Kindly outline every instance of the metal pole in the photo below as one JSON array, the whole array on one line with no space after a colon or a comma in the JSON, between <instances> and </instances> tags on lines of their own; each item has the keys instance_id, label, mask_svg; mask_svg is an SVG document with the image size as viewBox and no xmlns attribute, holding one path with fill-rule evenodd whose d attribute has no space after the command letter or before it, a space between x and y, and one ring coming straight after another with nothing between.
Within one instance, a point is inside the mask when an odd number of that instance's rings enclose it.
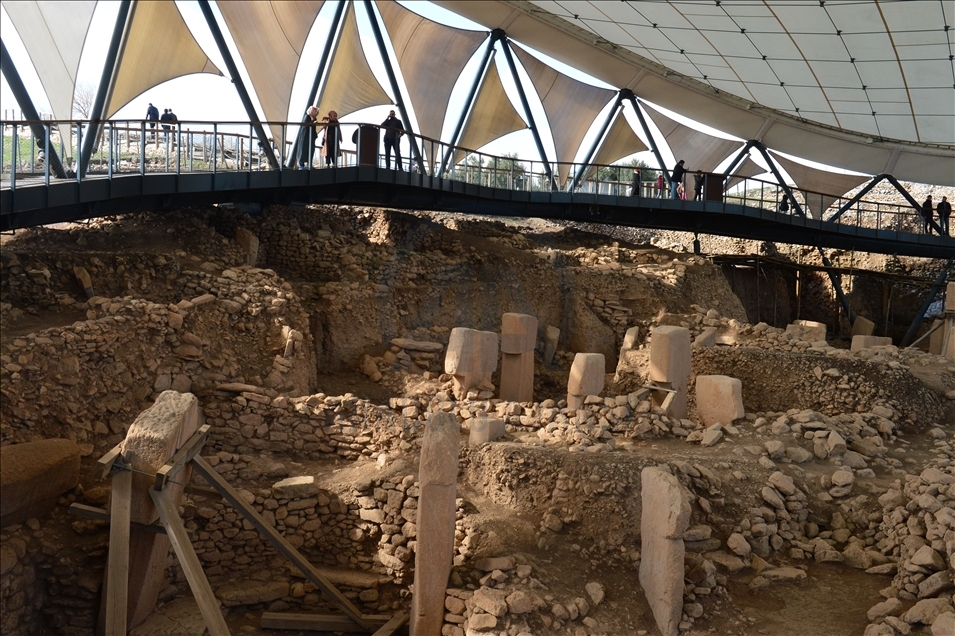
<instances>
[{"instance_id":1,"label":"metal pole","mask_svg":"<svg viewBox=\"0 0 955 636\"><path fill-rule=\"evenodd\" d=\"M236 66L233 58L223 37L208 0L199 0L199 5L225 63L234 85L250 120L263 147L272 170L279 170L279 164L273 152L267 136L263 128Z\"/></svg>"},{"instance_id":2,"label":"metal pole","mask_svg":"<svg viewBox=\"0 0 955 636\"><path fill-rule=\"evenodd\" d=\"M930 293L923 304L906 334L905 335L899 345L900 348L905 348L914 336L926 312L933 302L936 296L944 284L948 274L952 267L955 258L950 258L940 273L935 282Z\"/></svg>"},{"instance_id":3,"label":"metal pole","mask_svg":"<svg viewBox=\"0 0 955 636\"><path fill-rule=\"evenodd\" d=\"M410 132L409 139L412 153L419 166L420 173L424 175L425 171L420 152L414 136L409 117L391 64L378 22L371 4L370 0L364 0L364 5L370 21L379 51L385 67L386 73L396 100L395 104L401 115L406 131Z\"/></svg>"},{"instance_id":4,"label":"metal pole","mask_svg":"<svg viewBox=\"0 0 955 636\"><path fill-rule=\"evenodd\" d=\"M761 142L754 141L753 145L760 153L766 161L769 166L771 171L780 185L789 197L792 203L792 209L803 217L807 216L796 199L791 189L781 176L775 163L769 155L765 147Z\"/></svg>"},{"instance_id":5,"label":"metal pole","mask_svg":"<svg viewBox=\"0 0 955 636\"><path fill-rule=\"evenodd\" d=\"M6 79L17 102L28 120L39 122L41 118L36 110L13 62L2 40L0 40L0 71ZM67 175L54 148L49 147L48 141L44 141L47 162L50 170L59 178L67 178ZM47 137L44 134L44 128L41 124L37 123L30 126L37 144ZM14 126L14 135L16 131Z\"/></svg>"},{"instance_id":6,"label":"metal pole","mask_svg":"<svg viewBox=\"0 0 955 636\"><path fill-rule=\"evenodd\" d=\"M124 42L127 24L131 21L133 12L130 0L123 0L120 6L103 69L96 97L91 112L91 120L85 141L79 154L77 166L77 174L81 176L86 172L99 130L101 122L105 115L107 97L111 91L113 78L121 48Z\"/></svg>"},{"instance_id":7,"label":"metal pole","mask_svg":"<svg viewBox=\"0 0 955 636\"><path fill-rule=\"evenodd\" d=\"M538 130L524 90L523 85L519 78L507 38L502 29L499 38L501 42L503 51L514 82L517 89L520 100L529 124L530 129L546 173L552 189L556 187L551 166L545 153L540 135Z\"/></svg>"},{"instance_id":8,"label":"metal pole","mask_svg":"<svg viewBox=\"0 0 955 636\"><path fill-rule=\"evenodd\" d=\"M842 307L850 322L850 326L855 322L855 316L850 307L848 299L843 291L841 287L841 275L833 271L831 262L824 253L821 247L816 247L819 253L824 266Z\"/></svg>"},{"instance_id":9,"label":"metal pole","mask_svg":"<svg viewBox=\"0 0 955 636\"><path fill-rule=\"evenodd\" d=\"M618 91L614 104L588 152L586 154L571 183L568 187L568 191L571 192L576 189L581 178L591 162L596 151L607 132L614 118L621 107L623 98L622 91Z\"/></svg>"},{"instance_id":10,"label":"metal pole","mask_svg":"<svg viewBox=\"0 0 955 636\"><path fill-rule=\"evenodd\" d=\"M650 148L659 164L666 183L668 192L671 185L671 178L654 139L650 131L639 105L635 95L628 89L621 89L621 97L630 101L632 105L650 146Z\"/></svg>"},{"instance_id":11,"label":"metal pole","mask_svg":"<svg viewBox=\"0 0 955 636\"><path fill-rule=\"evenodd\" d=\"M873 178L863 189L850 199L836 212L826 221L830 222L834 222L843 214L855 203L859 201L880 182L886 179L889 176L885 174L880 174Z\"/></svg>"},{"instance_id":12,"label":"metal pole","mask_svg":"<svg viewBox=\"0 0 955 636\"><path fill-rule=\"evenodd\" d=\"M747 155L749 150L755 142L752 139L743 146L731 163L724 172L726 176L730 176L736 168L744 159Z\"/></svg>"},{"instance_id":13,"label":"metal pole","mask_svg":"<svg viewBox=\"0 0 955 636\"><path fill-rule=\"evenodd\" d=\"M335 39L335 34L339 30L344 12L348 3L342 0L338 4L330 26L318 67L308 98L305 110L316 102L322 78L328 65ZM298 151L298 136L296 135L290 153L283 162L286 167L293 168ZM307 115L303 115L302 121L303 125L310 119ZM282 151L285 152L285 139L282 143ZM285 136L284 127L283 128L283 136Z\"/></svg>"},{"instance_id":14,"label":"metal pole","mask_svg":"<svg viewBox=\"0 0 955 636\"><path fill-rule=\"evenodd\" d=\"M453 159L453 147L457 144L468 113L473 104L476 93L485 75L489 61L494 51L494 45L498 36L497 31L493 31L490 35L485 53L481 61L473 83L462 108L461 114L449 141L448 148L445 152L438 175L444 174L449 159Z\"/></svg>"}]
</instances>

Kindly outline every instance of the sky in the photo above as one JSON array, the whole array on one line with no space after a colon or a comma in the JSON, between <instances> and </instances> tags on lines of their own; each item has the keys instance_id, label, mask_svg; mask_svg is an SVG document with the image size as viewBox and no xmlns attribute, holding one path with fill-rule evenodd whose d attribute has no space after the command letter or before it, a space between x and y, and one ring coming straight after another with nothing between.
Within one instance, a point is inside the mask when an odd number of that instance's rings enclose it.
<instances>
[{"instance_id":1,"label":"sky","mask_svg":"<svg viewBox=\"0 0 955 636\"><path fill-rule=\"evenodd\" d=\"M207 74L195 74L168 81L143 93L117 112L113 120L144 119L148 103L153 102L159 109L172 108L181 121L247 121L248 117L229 78ZM99 2L87 36L77 76L77 85L95 88L98 84L119 2ZM299 120L315 74L336 3L327 1L322 8L305 45L292 93L289 120ZM51 110L42 87L22 44L6 13L1 11L0 22L4 42L38 110L47 114ZM226 68L196 1L177 0L176 4L197 41L214 64L224 72ZM523 160L540 160L530 129L524 129L495 140L479 150L492 155L516 154ZM442 139L449 139L479 65L483 46L469 62L455 87L448 107ZM394 98L365 12L356 4L360 36L367 59L385 91ZM484 27L426 1L401 1L402 5L436 22L459 28L486 31ZM556 154L540 101L521 67L517 64L534 119L540 131L545 152L552 161ZM580 81L610 89L616 88L525 46L550 66ZM380 123L394 106L378 106L341 117L343 123ZM502 54L493 56L506 91L518 113L524 118L518 94ZM212 2L219 24L258 112L262 113L251 84L223 20ZM582 161L610 110L609 103L595 120L574 161ZM717 137L744 141L700 124L661 107L660 111L679 122ZM4 77L0 85L0 110L6 119L18 107ZM647 139L632 108L626 104L623 112L634 131L646 143ZM658 162L649 150L621 160L639 159L652 166ZM676 161L664 142L657 143L664 161L670 168ZM407 95L395 57L387 43L401 92ZM651 119L645 118L657 140L663 140ZM843 171L797 158L792 158L815 167ZM761 156L753 152L751 156L760 166L767 167ZM410 116L414 120L413 105L405 99ZM718 167L717 172L731 163L732 155ZM769 174L758 177L773 180Z\"/></svg>"}]
</instances>

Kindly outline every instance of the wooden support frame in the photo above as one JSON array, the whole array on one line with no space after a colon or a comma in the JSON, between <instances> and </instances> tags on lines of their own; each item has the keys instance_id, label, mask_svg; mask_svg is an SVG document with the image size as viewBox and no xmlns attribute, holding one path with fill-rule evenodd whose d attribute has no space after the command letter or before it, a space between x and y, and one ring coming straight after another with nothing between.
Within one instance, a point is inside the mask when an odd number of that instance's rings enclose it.
<instances>
[{"instance_id":1,"label":"wooden support frame","mask_svg":"<svg viewBox=\"0 0 955 636\"><path fill-rule=\"evenodd\" d=\"M131 470L122 470L114 476L112 484L110 514L111 520L108 557L108 568L106 592L106 618L105 622L107 634L127 634L128 583L129 569L132 474ZM123 460L120 455L115 461L123 467Z\"/></svg>"},{"instance_id":2,"label":"wooden support frame","mask_svg":"<svg viewBox=\"0 0 955 636\"><path fill-rule=\"evenodd\" d=\"M154 487L155 491L162 491L168 482L186 466L202 449L211 426L207 424L199 428L162 468L157 471Z\"/></svg>"},{"instance_id":3,"label":"wooden support frame","mask_svg":"<svg viewBox=\"0 0 955 636\"><path fill-rule=\"evenodd\" d=\"M81 517L104 522L111 523L112 519L110 512L104 509L77 503L72 503L69 509L70 514ZM129 526L134 527L150 532L158 534L166 534L165 528L160 524L140 524L133 521Z\"/></svg>"},{"instance_id":4,"label":"wooden support frame","mask_svg":"<svg viewBox=\"0 0 955 636\"><path fill-rule=\"evenodd\" d=\"M260 625L264 629L276 629L303 630L325 632L366 633L347 617L332 615L263 612ZM391 617L384 615L363 615L364 620L377 629L372 636L392 636L410 621L410 614L402 613Z\"/></svg>"}]
</instances>

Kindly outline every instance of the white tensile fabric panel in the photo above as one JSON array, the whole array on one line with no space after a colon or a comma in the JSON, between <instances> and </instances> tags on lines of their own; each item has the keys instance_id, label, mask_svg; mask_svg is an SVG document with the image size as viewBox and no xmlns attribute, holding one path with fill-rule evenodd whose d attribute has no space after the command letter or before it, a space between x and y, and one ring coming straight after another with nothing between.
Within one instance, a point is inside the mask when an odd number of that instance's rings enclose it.
<instances>
[{"instance_id":1,"label":"white tensile fabric panel","mask_svg":"<svg viewBox=\"0 0 955 636\"><path fill-rule=\"evenodd\" d=\"M506 94L495 64L492 58L461 136L458 145L464 148L476 150L497 138L526 127L525 122L514 108ZM458 150L455 154L455 164L467 153Z\"/></svg>"},{"instance_id":2,"label":"white tensile fabric panel","mask_svg":"<svg viewBox=\"0 0 955 636\"><path fill-rule=\"evenodd\" d=\"M664 136L676 160L685 159L687 171L693 172L700 170L711 173L728 155L741 147L740 142L719 138L693 129L669 118L651 107L644 109Z\"/></svg>"},{"instance_id":3,"label":"white tensile fabric panel","mask_svg":"<svg viewBox=\"0 0 955 636\"><path fill-rule=\"evenodd\" d=\"M604 141L594 158L593 163L597 165L608 165L625 157L648 149L631 127L620 109L617 113L613 123L609 129ZM590 179L596 169L591 167L586 178Z\"/></svg>"},{"instance_id":4,"label":"white tensile fabric panel","mask_svg":"<svg viewBox=\"0 0 955 636\"><path fill-rule=\"evenodd\" d=\"M229 29L247 71L266 120L278 122L287 120L289 114L289 104L292 88L303 47L317 15L323 4L323 0L295 1L274 0L257 2L222 2L217 5ZM270 127L274 139L278 144L282 134L282 126L275 125Z\"/></svg>"},{"instance_id":5,"label":"white tensile fabric panel","mask_svg":"<svg viewBox=\"0 0 955 636\"><path fill-rule=\"evenodd\" d=\"M361 109L379 105L392 104L392 100L381 86L368 64L360 39L354 5L350 4L347 11L339 42L335 51L318 106L321 117L326 115L331 110L335 110L339 118Z\"/></svg>"},{"instance_id":6,"label":"white tensile fabric panel","mask_svg":"<svg viewBox=\"0 0 955 636\"><path fill-rule=\"evenodd\" d=\"M745 179L766 172L766 169L755 162L748 156L734 172L732 176L728 179L723 190L727 191Z\"/></svg>"},{"instance_id":7,"label":"white tensile fabric panel","mask_svg":"<svg viewBox=\"0 0 955 636\"><path fill-rule=\"evenodd\" d=\"M552 134L558 162L572 162L584 137L598 114L615 95L614 91L593 86L573 79L548 66L519 46L512 47L536 89L541 100ZM570 163L558 163L559 182L564 184L570 169Z\"/></svg>"},{"instance_id":8,"label":"white tensile fabric panel","mask_svg":"<svg viewBox=\"0 0 955 636\"><path fill-rule=\"evenodd\" d=\"M868 176L838 174L817 169L789 160L773 152L773 159L779 163L793 179L798 187L813 192L805 194L810 215L816 219L821 219L822 215L837 198L862 183L869 180Z\"/></svg>"},{"instance_id":9,"label":"white tensile fabric panel","mask_svg":"<svg viewBox=\"0 0 955 636\"><path fill-rule=\"evenodd\" d=\"M421 134L436 140L440 138L450 97L455 84L467 63L487 37L487 33L453 28L433 22L401 6L396 2L389 0L376 3L391 40L410 97Z\"/></svg>"},{"instance_id":10,"label":"white tensile fabric panel","mask_svg":"<svg viewBox=\"0 0 955 636\"><path fill-rule=\"evenodd\" d=\"M83 46L96 3L92 1L81 1L65 2L20 0L15 2L4 0L3 4L28 53L49 100L55 119L72 120L72 102L76 75ZM60 126L61 139L68 139L69 126Z\"/></svg>"},{"instance_id":11,"label":"white tensile fabric panel","mask_svg":"<svg viewBox=\"0 0 955 636\"><path fill-rule=\"evenodd\" d=\"M135 2L131 9L130 22L124 44L118 58L118 71L114 76L106 111L107 118L111 116L139 94L168 80L192 73L209 73L222 74L208 58L193 37L174 2L170 0L156 0L147 2Z\"/></svg>"}]
</instances>

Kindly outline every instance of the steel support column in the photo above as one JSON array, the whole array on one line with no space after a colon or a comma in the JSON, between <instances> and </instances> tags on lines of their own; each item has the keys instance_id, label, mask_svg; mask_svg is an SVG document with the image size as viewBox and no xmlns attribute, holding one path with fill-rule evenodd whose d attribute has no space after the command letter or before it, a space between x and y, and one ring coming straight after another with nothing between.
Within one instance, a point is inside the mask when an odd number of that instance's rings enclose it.
<instances>
[{"instance_id":1,"label":"steel support column","mask_svg":"<svg viewBox=\"0 0 955 636\"><path fill-rule=\"evenodd\" d=\"M200 7L229 73L242 103L247 113L250 122L257 135L260 144L269 162L271 169L276 170L280 167L267 135L260 121L236 66L234 60L224 39L208 0L198 0Z\"/></svg>"},{"instance_id":2,"label":"steel support column","mask_svg":"<svg viewBox=\"0 0 955 636\"><path fill-rule=\"evenodd\" d=\"M0 40L0 71L6 79L17 102L28 120L39 122L41 119L36 109L2 40ZM57 178L67 178L67 174L64 169L58 155L52 145L48 143L49 129L38 123L32 123L30 126L37 145L45 149L47 165ZM16 157L12 159L11 170L15 170Z\"/></svg>"},{"instance_id":3,"label":"steel support column","mask_svg":"<svg viewBox=\"0 0 955 636\"><path fill-rule=\"evenodd\" d=\"M728 167L724 171L724 173L727 177L732 176L732 173L748 154L748 152L756 142L754 140L750 140L742 147Z\"/></svg>"},{"instance_id":4,"label":"steel support column","mask_svg":"<svg viewBox=\"0 0 955 636\"><path fill-rule=\"evenodd\" d=\"M502 49L514 82L531 131L546 173L552 189L557 188L559 184L556 184L550 163L544 150L541 138L532 113L521 81L517 71L506 35L502 30L499 38L502 44Z\"/></svg>"},{"instance_id":5,"label":"steel support column","mask_svg":"<svg viewBox=\"0 0 955 636\"><path fill-rule=\"evenodd\" d=\"M453 147L458 143L460 135L467 118L468 113L473 105L474 98L487 70L488 64L494 52L494 45L498 37L497 31L490 33L490 37L487 42L487 48L478 68L474 81L462 108L461 113L448 144ZM453 161L453 148L448 148L444 154L438 175L443 175L446 169L449 160Z\"/></svg>"},{"instance_id":6,"label":"steel support column","mask_svg":"<svg viewBox=\"0 0 955 636\"><path fill-rule=\"evenodd\" d=\"M623 98L622 91L618 91L614 104L588 152L585 156L572 181L568 186L567 190L571 192L577 187L582 176L586 171L618 111L620 110Z\"/></svg>"},{"instance_id":7,"label":"steel support column","mask_svg":"<svg viewBox=\"0 0 955 636\"><path fill-rule=\"evenodd\" d=\"M832 222L836 221L843 214L854 204L874 188L877 184L886 179L890 175L880 174L875 177L854 196L839 208L827 221Z\"/></svg>"},{"instance_id":8,"label":"steel support column","mask_svg":"<svg viewBox=\"0 0 955 636\"><path fill-rule=\"evenodd\" d=\"M111 93L114 75L121 47L124 46L127 27L133 16L134 9L130 0L123 0L120 5L103 68L97 94L91 112L91 120L82 149L80 151L77 163L77 171L78 177L85 175L98 134L101 122L105 117L105 110L107 106L107 96Z\"/></svg>"},{"instance_id":9,"label":"steel support column","mask_svg":"<svg viewBox=\"0 0 955 636\"><path fill-rule=\"evenodd\" d=\"M824 253L821 247L816 247L819 253L827 274L835 291L844 311L850 322L850 326L855 322L855 316L850 307L848 299L842 289L841 284L841 275L833 271L832 263Z\"/></svg>"},{"instance_id":10,"label":"steel support column","mask_svg":"<svg viewBox=\"0 0 955 636\"><path fill-rule=\"evenodd\" d=\"M364 0L364 5L368 15L378 47L380 55L384 64L387 76L396 100L395 104L401 115L406 131L413 133L408 136L413 157L418 163L420 174L425 174L424 164L415 138L414 133L397 81L372 4L370 0Z\"/></svg>"},{"instance_id":11,"label":"steel support column","mask_svg":"<svg viewBox=\"0 0 955 636\"><path fill-rule=\"evenodd\" d=\"M327 35L317 71L303 113L310 106L316 104L319 90L326 70L335 40L335 36L339 29L347 3L343 0L338 3ZM285 163L286 167L292 168L295 164L295 159L297 155L299 139L296 135L289 155ZM306 115L302 115L302 123L305 124L310 118Z\"/></svg>"},{"instance_id":12,"label":"steel support column","mask_svg":"<svg viewBox=\"0 0 955 636\"><path fill-rule=\"evenodd\" d=\"M911 342L917 331L929 307L930 307L938 293L945 284L946 279L952 267L955 258L950 258L942 269L937 278L929 294L899 345L900 349L906 347Z\"/></svg>"},{"instance_id":13,"label":"steel support column","mask_svg":"<svg viewBox=\"0 0 955 636\"><path fill-rule=\"evenodd\" d=\"M796 199L791 189L782 177L775 163L769 155L764 145L758 141L752 141L753 145L761 154L781 187L789 197L792 204L792 209L803 217L807 216Z\"/></svg>"},{"instance_id":14,"label":"steel support column","mask_svg":"<svg viewBox=\"0 0 955 636\"><path fill-rule=\"evenodd\" d=\"M671 177L653 136L650 131L635 95L628 89L621 89L621 95L623 99L628 99L631 103L649 144L650 148L659 164L666 183L667 191L669 191L671 184Z\"/></svg>"}]
</instances>

